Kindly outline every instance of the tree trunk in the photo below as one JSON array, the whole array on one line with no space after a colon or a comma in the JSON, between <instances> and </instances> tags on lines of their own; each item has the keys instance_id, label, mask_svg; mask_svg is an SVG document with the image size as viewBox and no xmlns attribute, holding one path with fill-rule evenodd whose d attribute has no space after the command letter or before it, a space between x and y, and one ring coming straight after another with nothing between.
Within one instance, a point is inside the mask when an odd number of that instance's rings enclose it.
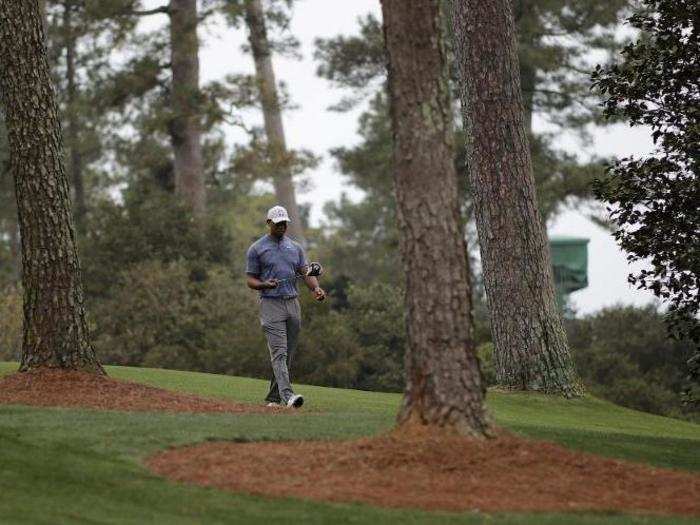
<instances>
[{"instance_id":1,"label":"tree trunk","mask_svg":"<svg viewBox=\"0 0 700 525\"><path fill-rule=\"evenodd\" d=\"M393 165L400 243L406 277L406 288L408 345L405 362L407 383L402 407L398 416L399 424L414 422L427 425L451 428L465 435L482 436L489 434L490 424L484 407L485 389L472 339L471 294L464 237L459 215L456 171L454 165L452 115L443 38L441 32L442 2L421 0L382 0L385 39L389 58L389 83L394 146Z\"/></svg>"},{"instance_id":2,"label":"tree trunk","mask_svg":"<svg viewBox=\"0 0 700 525\"><path fill-rule=\"evenodd\" d=\"M468 135L468 164L478 228L485 285L490 309L498 380L501 385L512 388L575 395L581 393L563 327L556 305L549 247L544 227L537 210L535 189L521 94L516 39L510 0L466 0L455 3L454 17L456 46L461 73L463 118Z\"/></svg>"},{"instance_id":3,"label":"tree trunk","mask_svg":"<svg viewBox=\"0 0 700 525\"><path fill-rule=\"evenodd\" d=\"M72 12L74 5L72 0L68 0L64 3L63 28L65 37L66 59L66 75L67 91L66 114L68 139L70 178L72 182L74 215L77 228L79 232L84 232L86 207L81 155L79 139L79 127L76 114L78 99L78 90L76 82L76 73L75 62L76 44L75 31L73 27Z\"/></svg>"},{"instance_id":4,"label":"tree trunk","mask_svg":"<svg viewBox=\"0 0 700 525\"><path fill-rule=\"evenodd\" d=\"M290 217L289 232L300 243L305 244L304 236L292 178L288 165L288 155L280 105L272 62L270 46L268 41L263 9L261 0L247 0L246 5L246 21L249 31L249 40L255 64L256 76L259 88L270 158L275 172L273 183L276 196L280 204L286 208Z\"/></svg>"},{"instance_id":5,"label":"tree trunk","mask_svg":"<svg viewBox=\"0 0 700 525\"><path fill-rule=\"evenodd\" d=\"M205 213L206 199L201 143L198 40L197 32L198 18L196 0L171 0L169 5L172 79L172 120L170 126L170 133L174 151L175 191L188 202L195 217L200 217Z\"/></svg>"},{"instance_id":6,"label":"tree trunk","mask_svg":"<svg viewBox=\"0 0 700 525\"><path fill-rule=\"evenodd\" d=\"M48 18L46 4L46 0L38 0L41 19L42 21L42 27L44 31L44 37L47 38L49 28L48 23Z\"/></svg>"},{"instance_id":7,"label":"tree trunk","mask_svg":"<svg viewBox=\"0 0 700 525\"><path fill-rule=\"evenodd\" d=\"M10 264L12 268L11 275L13 281L19 282L21 278L20 242L18 229L18 225L15 223L11 223L9 227Z\"/></svg>"},{"instance_id":8,"label":"tree trunk","mask_svg":"<svg viewBox=\"0 0 700 525\"><path fill-rule=\"evenodd\" d=\"M90 341L85 316L81 278L70 206L69 191L63 163L62 140L55 97L51 84L40 11L37 1L0 0L1 23L0 28L0 93L5 108L10 150L10 169L14 176L21 237L24 293L24 323L21 370L44 367L83 369L103 373Z\"/></svg>"}]
</instances>

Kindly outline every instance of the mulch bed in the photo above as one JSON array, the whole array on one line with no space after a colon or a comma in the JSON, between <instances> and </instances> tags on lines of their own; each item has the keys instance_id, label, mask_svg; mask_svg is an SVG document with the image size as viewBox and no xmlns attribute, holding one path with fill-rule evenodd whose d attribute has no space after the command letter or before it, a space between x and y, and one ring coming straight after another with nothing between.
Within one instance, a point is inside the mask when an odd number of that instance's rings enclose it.
<instances>
[{"instance_id":1,"label":"mulch bed","mask_svg":"<svg viewBox=\"0 0 700 525\"><path fill-rule=\"evenodd\" d=\"M172 480L258 495L340 502L360 502L378 506L453 511L514 512L579 511L619 511L650 514L700 515L700 476L620 461L569 450L552 443L522 439L502 432L496 439L482 441L443 434L405 433L343 442L276 442L244 443L214 442L166 451L150 458L146 465L153 471ZM274 472L274 483L270 483L270 472Z\"/></svg>"},{"instance_id":2,"label":"mulch bed","mask_svg":"<svg viewBox=\"0 0 700 525\"><path fill-rule=\"evenodd\" d=\"M132 382L114 379L85 372L50 369L43 369L35 371L17 373L0 378L0 404L16 404L46 407L75 407L96 409L100 410L205 413L270 413L276 410L260 406L255 406L203 398L193 395L173 392Z\"/></svg>"}]
</instances>

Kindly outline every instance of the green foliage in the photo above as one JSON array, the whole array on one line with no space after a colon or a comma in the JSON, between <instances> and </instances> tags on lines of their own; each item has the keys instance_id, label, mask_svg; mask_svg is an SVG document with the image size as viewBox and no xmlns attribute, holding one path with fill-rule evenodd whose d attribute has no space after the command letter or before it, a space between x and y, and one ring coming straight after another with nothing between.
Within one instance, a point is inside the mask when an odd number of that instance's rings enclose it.
<instances>
[{"instance_id":1,"label":"green foliage","mask_svg":"<svg viewBox=\"0 0 700 525\"><path fill-rule=\"evenodd\" d=\"M86 201L78 203L73 199L78 229L82 231L82 216L76 205L85 205L89 210L93 200L108 183L109 178L104 167L110 135L113 131L106 108L104 87L101 81L111 71L110 54L122 49L125 41L135 29L135 21L132 17L122 16L132 0L105 0L98 3L73 0L45 0L48 54L62 124L67 173L81 180ZM75 189L76 180L70 180L71 186ZM67 59L72 56L72 65Z\"/></svg>"},{"instance_id":2,"label":"green foliage","mask_svg":"<svg viewBox=\"0 0 700 525\"><path fill-rule=\"evenodd\" d=\"M142 187L126 194L124 204L120 205L107 201L94 208L82 248L85 289L94 326L94 334L98 356L106 362L135 365L145 364L216 372L260 374L265 360L247 360L252 352L254 334L258 336L256 306L242 281L243 251L233 254L233 247L243 245L233 243L230 230L212 217L200 223L194 223L186 205L176 202L173 196L156 188ZM238 259L240 272L234 271L234 258Z\"/></svg>"},{"instance_id":3,"label":"green foliage","mask_svg":"<svg viewBox=\"0 0 700 525\"><path fill-rule=\"evenodd\" d=\"M681 394L685 384L686 369L685 364L692 354L693 349L689 343L669 338L664 327L664 316L653 306L643 308L627 307L607 308L598 313L578 320L574 319L567 321L568 334L578 371L592 393L620 405L658 414L700 420L700 410L691 404L682 404Z\"/></svg>"},{"instance_id":4,"label":"green foliage","mask_svg":"<svg viewBox=\"0 0 700 525\"><path fill-rule=\"evenodd\" d=\"M173 196L154 188L142 187L137 191L126 194L124 206L106 200L96 206L81 248L84 281L87 297L108 295L113 286L129 284L118 279L119 274L133 265L147 261L159 261L163 262L184 261L188 266L194 279L206 277L207 266L218 264L227 264L231 261L230 236L213 218L200 225L195 223L185 204L177 201Z\"/></svg>"},{"instance_id":5,"label":"green foliage","mask_svg":"<svg viewBox=\"0 0 700 525\"><path fill-rule=\"evenodd\" d=\"M627 157L610 166L608 176L596 183L596 195L607 204L616 230L613 234L632 262L650 259L650 265L629 277L629 281L641 289L647 289L669 304L669 327L674 335L691 339L700 348L700 223L700 158L697 153L700 139L700 80L698 73L700 4L691 0L643 0L645 10L629 19L630 24L642 32L642 36L622 51L623 63L604 68L598 67L593 74L593 83L606 97L604 104L605 116L625 119L632 126L649 126L656 148L653 153L641 158Z\"/></svg>"},{"instance_id":6,"label":"green foliage","mask_svg":"<svg viewBox=\"0 0 700 525\"><path fill-rule=\"evenodd\" d=\"M376 88L378 79L383 80L386 73L386 56L384 46L381 22L372 15L368 15L363 18L358 19L359 35L346 37L342 35L328 39L316 39L314 57L319 63L317 73L320 77L328 79L339 87L355 89L355 94L344 99L331 109L342 111L349 109L354 106Z\"/></svg>"},{"instance_id":7,"label":"green foliage","mask_svg":"<svg viewBox=\"0 0 700 525\"><path fill-rule=\"evenodd\" d=\"M405 345L405 328L403 308L403 291L385 283L375 283L363 286L354 285L347 289L341 305L331 291L330 303L316 303L306 291L301 292L303 325L298 352L293 369L294 380L319 385L377 391L399 391L404 388L403 357Z\"/></svg>"},{"instance_id":8,"label":"green foliage","mask_svg":"<svg viewBox=\"0 0 700 525\"><path fill-rule=\"evenodd\" d=\"M492 342L487 342L477 346L477 355L479 359L484 382L488 386L493 386L497 385L495 361L493 356L494 350L494 346Z\"/></svg>"},{"instance_id":9,"label":"green foliage","mask_svg":"<svg viewBox=\"0 0 700 525\"><path fill-rule=\"evenodd\" d=\"M330 288L344 297L350 284L385 282L398 286L402 284L402 270L398 253L399 232L396 227L392 182L392 135L385 93L386 66L381 23L371 16L359 20L359 34L318 40L315 56L319 63L318 74L339 87L352 91L353 95L341 102L339 109L346 109L372 93L367 111L361 114L358 131L363 140L355 147L339 147L331 151L344 175L365 194L360 202L355 203L346 198L325 207L328 223L320 253L327 265L337 270ZM584 123L594 120L592 96L580 62L593 51L613 47L616 16L626 2L587 2L585 6L575 0L555 0L550 2L518 2L516 6L520 39L524 97L529 108L567 128L582 131ZM599 163L582 163L573 155L558 151L552 147L553 135L533 135L531 143L540 211L545 220L555 217L565 203L590 197L589 183L600 170ZM455 163L459 176L463 219L468 228L471 210L466 173L465 139L455 141L462 149L455 151ZM565 31L572 35L566 42L557 36ZM475 292L476 308L483 300L483 295ZM480 344L490 337L480 335L477 339ZM483 325L488 326L487 320L481 319Z\"/></svg>"},{"instance_id":10,"label":"green foliage","mask_svg":"<svg viewBox=\"0 0 700 525\"><path fill-rule=\"evenodd\" d=\"M358 338L361 349L361 361L356 388L380 391L397 391L403 389L404 381L404 353L407 342L405 322L404 295L403 288L385 282L376 282L364 286L352 285L348 294L349 307L347 311L348 321Z\"/></svg>"},{"instance_id":11,"label":"green foliage","mask_svg":"<svg viewBox=\"0 0 700 525\"><path fill-rule=\"evenodd\" d=\"M95 334L95 343L101 358L110 363L239 374L243 373L254 376L264 376L269 366L262 354L256 299L245 287L241 278L233 279L228 271L220 267L209 268L205 281L191 280L188 267L181 262L164 263L157 261L148 261L133 265L118 277L125 283L108 300L96 303L95 318L99 320Z\"/></svg>"},{"instance_id":12,"label":"green foliage","mask_svg":"<svg viewBox=\"0 0 700 525\"><path fill-rule=\"evenodd\" d=\"M607 308L586 317L565 319L568 338L578 372L590 393L619 405L647 412L673 417L700 421L700 407L692 401L693 397L684 401L683 394L689 388L687 375L686 362L694 351L689 343L669 338L664 328L664 315L652 306L640 308L619 306ZM496 386L492 341L480 342L477 349L483 375L488 386Z\"/></svg>"},{"instance_id":13,"label":"green foliage","mask_svg":"<svg viewBox=\"0 0 700 525\"><path fill-rule=\"evenodd\" d=\"M585 134L584 124L598 121L598 116L594 109L598 101L594 93L590 92L586 74L590 57L615 50L618 46L615 36L621 14L629 11L630 6L628 0L515 0L513 8L517 28L523 97L527 109L534 113L539 113L551 123L564 129L575 130Z\"/></svg>"},{"instance_id":14,"label":"green foliage","mask_svg":"<svg viewBox=\"0 0 700 525\"><path fill-rule=\"evenodd\" d=\"M595 108L598 98L590 91L586 73L589 56L616 48L615 32L619 14L627 8L627 0L584 2L578 0L519 0L513 4L518 32L523 98L528 111L527 126L532 132L532 112L536 113L561 129L587 135L586 124L600 120ZM317 40L315 57L319 64L317 73L352 95L342 100L335 109L344 110L354 106L369 95L373 96L369 108L360 118L360 133L364 141L352 149L340 148L333 151L343 173L348 176L353 184L366 191L375 211L369 216L378 223L394 224L393 210L377 195L391 189L391 132L383 94L386 83L386 63L381 22L370 15L358 20L359 34ZM553 134L532 134L531 147L540 211L545 221L554 217L565 206L591 197L590 183L601 170L600 160L583 162L575 156L555 149L552 145ZM336 222L352 219L351 203L343 202L343 208L337 207L328 210ZM469 217L469 202L465 176L460 176L465 215ZM464 151L456 151L456 162L459 174L464 174ZM341 230L344 237L355 226L349 221ZM465 145L465 140L457 140L456 144ZM459 97L455 88L455 101Z\"/></svg>"}]
</instances>

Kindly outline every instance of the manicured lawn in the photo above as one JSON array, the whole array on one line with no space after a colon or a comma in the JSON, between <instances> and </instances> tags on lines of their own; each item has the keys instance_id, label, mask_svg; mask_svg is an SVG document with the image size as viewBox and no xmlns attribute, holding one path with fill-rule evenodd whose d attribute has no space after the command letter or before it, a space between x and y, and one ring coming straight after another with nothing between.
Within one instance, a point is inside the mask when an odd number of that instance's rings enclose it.
<instances>
[{"instance_id":1,"label":"manicured lawn","mask_svg":"<svg viewBox=\"0 0 700 525\"><path fill-rule=\"evenodd\" d=\"M422 523L678 523L694 523L689 519L632 517L621 515L498 515L429 513L407 510L382 510L363 505L324 504L287 499L272 500L169 483L148 473L141 465L142 458L165 447L210 439L253 440L343 439L375 434L391 428L400 398L398 394L384 394L306 386L297 389L308 398L308 406L301 415L283 416L251 415L192 415L127 413L0 406L0 523L270 523ZM624 409L593 398L571 401L536 395L492 393L488 400L498 424L528 436L552 440L581 450L681 469L700 470L700 426ZM110 375L175 390L257 403L264 392L267 381L173 371L108 367ZM16 364L0 363L0 374L16 370Z\"/></svg>"}]
</instances>

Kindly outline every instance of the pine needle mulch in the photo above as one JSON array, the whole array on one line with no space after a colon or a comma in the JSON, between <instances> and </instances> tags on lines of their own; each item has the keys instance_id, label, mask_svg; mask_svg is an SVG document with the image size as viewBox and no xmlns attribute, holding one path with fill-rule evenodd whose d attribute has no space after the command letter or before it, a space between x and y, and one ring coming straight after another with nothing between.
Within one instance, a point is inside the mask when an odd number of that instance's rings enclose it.
<instances>
[{"instance_id":1,"label":"pine needle mulch","mask_svg":"<svg viewBox=\"0 0 700 525\"><path fill-rule=\"evenodd\" d=\"M195 395L173 392L128 381L119 380L86 372L51 369L41 369L34 371L17 373L0 378L0 404L14 404L44 407L87 408L100 410L193 413L272 413L283 411L264 407L204 398Z\"/></svg>"},{"instance_id":2,"label":"pine needle mulch","mask_svg":"<svg viewBox=\"0 0 700 525\"><path fill-rule=\"evenodd\" d=\"M700 475L651 467L569 450L553 443L523 439L501 432L498 438L487 440L475 440L452 435L420 432L403 433L343 442L270 442L248 443L213 442L165 451L147 459L147 466L154 472L171 480L257 495L339 502L359 502L377 506L452 511L515 512L619 511L634 513L676 515L700 515Z\"/></svg>"}]
</instances>

